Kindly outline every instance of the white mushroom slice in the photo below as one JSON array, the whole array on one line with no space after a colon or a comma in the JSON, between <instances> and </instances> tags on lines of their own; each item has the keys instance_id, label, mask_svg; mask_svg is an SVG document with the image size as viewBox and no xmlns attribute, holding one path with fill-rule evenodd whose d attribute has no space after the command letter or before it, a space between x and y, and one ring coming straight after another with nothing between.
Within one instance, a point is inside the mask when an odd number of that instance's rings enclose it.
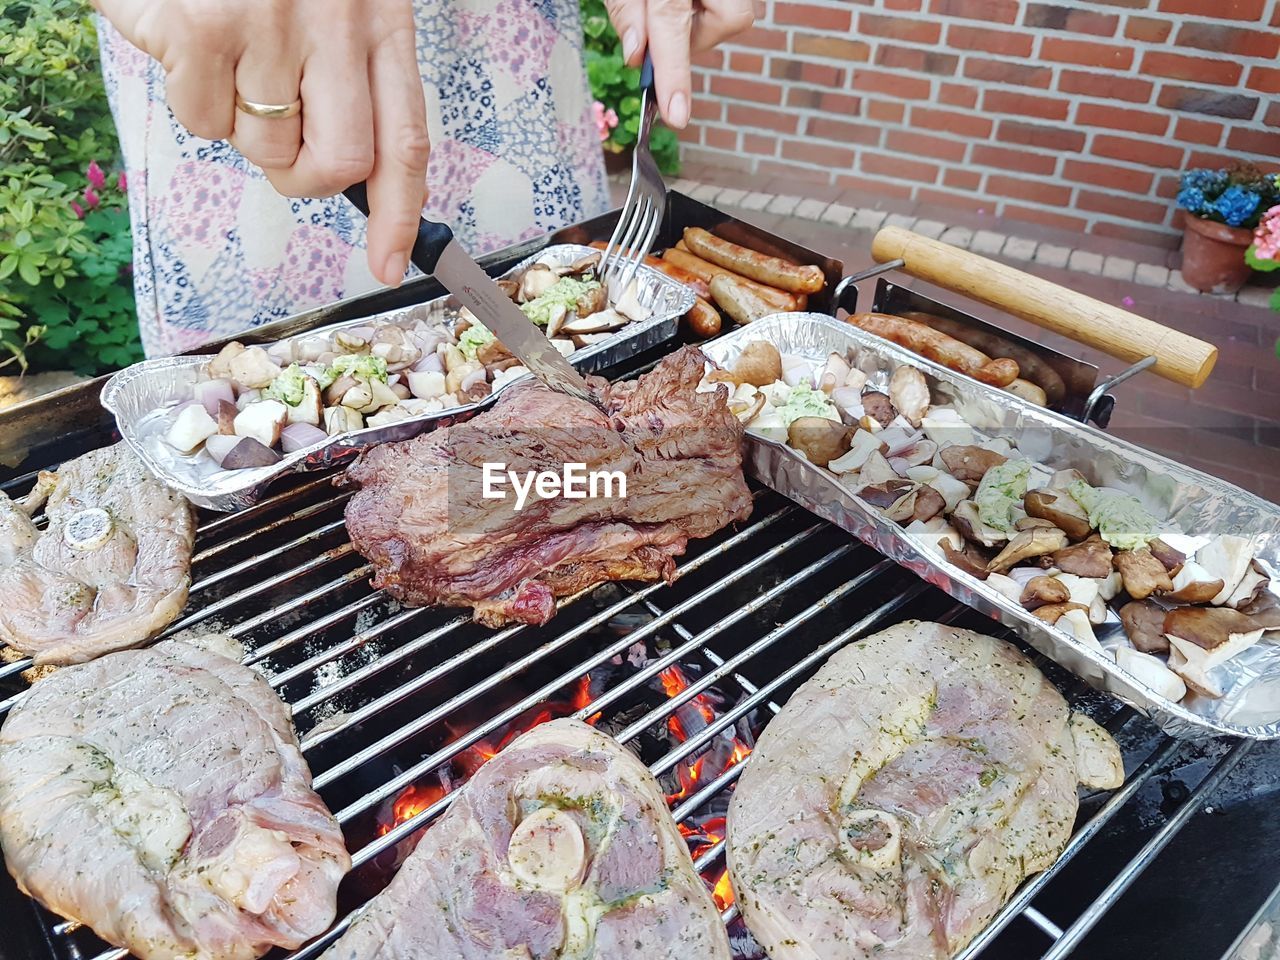
<instances>
[{"instance_id":1,"label":"white mushroom slice","mask_svg":"<svg viewBox=\"0 0 1280 960\"><path fill-rule=\"evenodd\" d=\"M280 367L262 347L255 346L247 348L232 358L229 364L230 378L240 389L263 388L269 385L280 372Z\"/></svg>"},{"instance_id":2,"label":"white mushroom slice","mask_svg":"<svg viewBox=\"0 0 1280 960\"><path fill-rule=\"evenodd\" d=\"M926 550L945 557L941 543L946 542L956 551L963 550L964 541L959 532L942 517L935 517L927 521L914 520L903 529L910 535L913 541Z\"/></svg>"},{"instance_id":3,"label":"white mushroom slice","mask_svg":"<svg viewBox=\"0 0 1280 960\"><path fill-rule=\"evenodd\" d=\"M965 500L958 503L952 510L952 522L966 538L987 547L993 547L1008 540L1007 535L1001 531L989 526L982 522L977 504L970 500Z\"/></svg>"},{"instance_id":4,"label":"white mushroom slice","mask_svg":"<svg viewBox=\"0 0 1280 960\"><path fill-rule=\"evenodd\" d=\"M269 399L250 404L234 418L233 427L235 435L254 439L268 447L272 447L279 441L280 431L287 419L287 409L284 403Z\"/></svg>"},{"instance_id":5,"label":"white mushroom slice","mask_svg":"<svg viewBox=\"0 0 1280 960\"><path fill-rule=\"evenodd\" d=\"M806 357L789 354L781 354L783 376L782 380L790 387L794 387L802 381L812 386L814 385L814 373L811 362Z\"/></svg>"},{"instance_id":6,"label":"white mushroom slice","mask_svg":"<svg viewBox=\"0 0 1280 960\"><path fill-rule=\"evenodd\" d=\"M521 277L518 293L519 302L528 302L547 292L559 279L555 272L548 265L537 263L527 268Z\"/></svg>"},{"instance_id":7,"label":"white mushroom slice","mask_svg":"<svg viewBox=\"0 0 1280 960\"><path fill-rule=\"evenodd\" d=\"M887 481L899 479L899 475L880 451L874 449L864 461L860 473L861 482L865 485L882 483Z\"/></svg>"},{"instance_id":8,"label":"white mushroom slice","mask_svg":"<svg viewBox=\"0 0 1280 960\"><path fill-rule=\"evenodd\" d=\"M508 846L508 860L512 872L521 880L537 889L558 892L568 891L580 885L586 863L586 845L581 831L570 814L553 807L543 807L524 818L512 833Z\"/></svg>"},{"instance_id":9,"label":"white mushroom slice","mask_svg":"<svg viewBox=\"0 0 1280 960\"><path fill-rule=\"evenodd\" d=\"M1054 578L1063 584L1069 590L1069 601L1089 608L1099 596L1099 581L1095 579L1082 577L1067 573L1059 573Z\"/></svg>"},{"instance_id":10,"label":"white mushroom slice","mask_svg":"<svg viewBox=\"0 0 1280 960\"><path fill-rule=\"evenodd\" d=\"M218 423L200 403L192 403L183 408L174 419L164 438L166 443L183 453L188 453L196 449L209 437L218 433Z\"/></svg>"},{"instance_id":11,"label":"white mushroom slice","mask_svg":"<svg viewBox=\"0 0 1280 960\"><path fill-rule=\"evenodd\" d=\"M1074 637L1086 645L1099 651L1103 649L1094 632L1087 611L1076 609L1066 611L1055 623L1055 626Z\"/></svg>"},{"instance_id":12,"label":"white mushroom slice","mask_svg":"<svg viewBox=\"0 0 1280 960\"><path fill-rule=\"evenodd\" d=\"M896 410L914 427L920 426L922 419L928 410L931 400L928 385L923 373L914 367L903 365L894 370L889 385L889 396Z\"/></svg>"},{"instance_id":13,"label":"white mushroom slice","mask_svg":"<svg viewBox=\"0 0 1280 960\"><path fill-rule=\"evenodd\" d=\"M1183 680L1155 656L1126 647L1120 647L1115 652L1117 664L1141 683L1173 702L1178 702L1186 696L1187 688Z\"/></svg>"},{"instance_id":14,"label":"white mushroom slice","mask_svg":"<svg viewBox=\"0 0 1280 960\"><path fill-rule=\"evenodd\" d=\"M1209 573L1211 579L1222 580L1223 586L1210 602L1216 605L1224 604L1240 584L1252 561L1255 550L1255 541L1251 538L1228 535L1220 535L1198 550L1194 560Z\"/></svg>"},{"instance_id":15,"label":"white mushroom slice","mask_svg":"<svg viewBox=\"0 0 1280 960\"><path fill-rule=\"evenodd\" d=\"M1211 541L1213 537L1197 535L1189 535L1176 532L1160 532L1159 537L1163 542L1189 559L1193 557L1200 549Z\"/></svg>"},{"instance_id":16,"label":"white mushroom slice","mask_svg":"<svg viewBox=\"0 0 1280 960\"><path fill-rule=\"evenodd\" d=\"M410 371L407 375L408 386L413 395L421 399L431 399L440 397L446 392L445 381L445 374L438 371L430 371L418 372Z\"/></svg>"},{"instance_id":17,"label":"white mushroom slice","mask_svg":"<svg viewBox=\"0 0 1280 960\"><path fill-rule=\"evenodd\" d=\"M1222 588L1222 581L1196 562L1188 560L1173 579L1174 590L1164 595L1165 600L1180 603L1208 603Z\"/></svg>"},{"instance_id":18,"label":"white mushroom slice","mask_svg":"<svg viewBox=\"0 0 1280 960\"><path fill-rule=\"evenodd\" d=\"M832 352L829 356L819 377L819 388L829 395L833 393L835 389L844 386L851 369L846 359L841 354Z\"/></svg>"},{"instance_id":19,"label":"white mushroom slice","mask_svg":"<svg viewBox=\"0 0 1280 960\"><path fill-rule=\"evenodd\" d=\"M1189 690L1211 699L1218 699L1225 695L1225 691L1218 679L1210 676L1198 658L1193 662L1185 655L1184 646L1191 649L1196 646L1170 636L1170 648L1168 660L1169 668L1179 676Z\"/></svg>"},{"instance_id":20,"label":"white mushroom slice","mask_svg":"<svg viewBox=\"0 0 1280 960\"><path fill-rule=\"evenodd\" d=\"M637 283L633 280L624 292L615 299L615 310L629 321L642 322L650 318L651 312L640 303Z\"/></svg>"},{"instance_id":21,"label":"white mushroom slice","mask_svg":"<svg viewBox=\"0 0 1280 960\"><path fill-rule=\"evenodd\" d=\"M77 512L65 521L62 532L64 541L74 550L85 551L97 549L109 540L114 526L110 514L99 508L90 508Z\"/></svg>"},{"instance_id":22,"label":"white mushroom slice","mask_svg":"<svg viewBox=\"0 0 1280 960\"><path fill-rule=\"evenodd\" d=\"M1113 571L1109 576L1098 581L1098 596L1103 602L1108 602L1120 593L1123 585L1123 580L1121 574L1117 571Z\"/></svg>"},{"instance_id":23,"label":"white mushroom slice","mask_svg":"<svg viewBox=\"0 0 1280 960\"><path fill-rule=\"evenodd\" d=\"M968 424L954 409L947 407L933 407L921 418L920 425L928 438L941 447L947 444L968 445L974 443L974 432Z\"/></svg>"},{"instance_id":24,"label":"white mushroom slice","mask_svg":"<svg viewBox=\"0 0 1280 960\"><path fill-rule=\"evenodd\" d=\"M839 474L850 473L860 471L870 456L874 453L881 453L885 447L876 436L864 430L859 429L854 432L851 438L849 451L827 465L831 471Z\"/></svg>"},{"instance_id":25,"label":"white mushroom slice","mask_svg":"<svg viewBox=\"0 0 1280 960\"><path fill-rule=\"evenodd\" d=\"M568 357L577 349L575 344L571 340L559 338L551 340L552 345L564 356Z\"/></svg>"},{"instance_id":26,"label":"white mushroom slice","mask_svg":"<svg viewBox=\"0 0 1280 960\"><path fill-rule=\"evenodd\" d=\"M788 438L788 426L779 414L773 412L759 414L747 427L748 431L759 436L776 442L785 443Z\"/></svg>"},{"instance_id":27,"label":"white mushroom slice","mask_svg":"<svg viewBox=\"0 0 1280 960\"><path fill-rule=\"evenodd\" d=\"M936 478L927 482L942 495L946 504L945 510L949 513L955 510L959 503L968 498L970 494L969 487L962 481L958 480L949 474L940 471Z\"/></svg>"},{"instance_id":28,"label":"white mushroom slice","mask_svg":"<svg viewBox=\"0 0 1280 960\"><path fill-rule=\"evenodd\" d=\"M546 330L546 336L551 339L561 332L569 313L568 308L565 304L557 304L550 313Z\"/></svg>"},{"instance_id":29,"label":"white mushroom slice","mask_svg":"<svg viewBox=\"0 0 1280 960\"><path fill-rule=\"evenodd\" d=\"M834 389L831 393L831 400L843 413L856 422L865 416L865 410L862 400L862 387L850 385Z\"/></svg>"},{"instance_id":30,"label":"white mushroom slice","mask_svg":"<svg viewBox=\"0 0 1280 960\"><path fill-rule=\"evenodd\" d=\"M1079 783L1089 788L1111 790L1120 787L1124 781L1123 760L1118 746L1112 737L1092 719L1080 713L1072 713L1069 720L1069 727L1076 753L1076 768Z\"/></svg>"},{"instance_id":31,"label":"white mushroom slice","mask_svg":"<svg viewBox=\"0 0 1280 960\"><path fill-rule=\"evenodd\" d=\"M906 478L913 480L919 483L931 483L939 477L943 475L941 471L934 467L928 464L914 466L909 467L905 472Z\"/></svg>"},{"instance_id":32,"label":"white mushroom slice","mask_svg":"<svg viewBox=\"0 0 1280 960\"><path fill-rule=\"evenodd\" d=\"M855 871L879 875L901 870L901 822L887 811L872 809L856 809L847 815L841 825L840 834L840 848L847 862Z\"/></svg>"},{"instance_id":33,"label":"white mushroom slice","mask_svg":"<svg viewBox=\"0 0 1280 960\"><path fill-rule=\"evenodd\" d=\"M1016 580L1009 576L997 573L990 573L985 581L986 585L992 588L1009 599L1014 603L1020 605L1023 591L1023 586Z\"/></svg>"},{"instance_id":34,"label":"white mushroom slice","mask_svg":"<svg viewBox=\"0 0 1280 960\"><path fill-rule=\"evenodd\" d=\"M855 389L860 393L865 387L868 380L868 375L863 371L856 367L851 366L841 387L845 389Z\"/></svg>"},{"instance_id":35,"label":"white mushroom slice","mask_svg":"<svg viewBox=\"0 0 1280 960\"><path fill-rule=\"evenodd\" d=\"M412 415L404 406L398 404L393 406L387 406L375 414L369 416L366 422L367 426L376 427L385 425L406 419Z\"/></svg>"},{"instance_id":36,"label":"white mushroom slice","mask_svg":"<svg viewBox=\"0 0 1280 960\"><path fill-rule=\"evenodd\" d=\"M1250 565L1240 583L1226 600L1225 605L1238 608L1251 600L1260 585L1270 579L1255 563Z\"/></svg>"},{"instance_id":37,"label":"white mushroom slice","mask_svg":"<svg viewBox=\"0 0 1280 960\"><path fill-rule=\"evenodd\" d=\"M577 317L562 324L558 329L559 334L580 335L595 334L615 330L626 324L629 320L616 309L605 309L585 317Z\"/></svg>"}]
</instances>

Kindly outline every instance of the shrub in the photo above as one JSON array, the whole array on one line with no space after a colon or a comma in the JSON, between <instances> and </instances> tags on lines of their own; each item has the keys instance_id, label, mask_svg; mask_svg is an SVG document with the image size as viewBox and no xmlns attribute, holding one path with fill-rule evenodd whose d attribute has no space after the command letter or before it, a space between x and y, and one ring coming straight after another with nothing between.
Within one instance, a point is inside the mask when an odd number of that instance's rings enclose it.
<instances>
[{"instance_id":1,"label":"shrub","mask_svg":"<svg viewBox=\"0 0 1280 960\"><path fill-rule=\"evenodd\" d=\"M1189 170L1182 175L1177 201L1180 206L1196 217L1224 223L1232 227L1256 228L1262 214L1280 199L1280 181L1276 176L1263 174L1251 164L1239 164L1229 168L1216 170L1206 169Z\"/></svg>"},{"instance_id":2,"label":"shrub","mask_svg":"<svg viewBox=\"0 0 1280 960\"><path fill-rule=\"evenodd\" d=\"M117 154L115 134L99 70L96 32L80 0L12 0L0 7L0 343L10 356L3 363L73 369L89 375L122 366L141 357L129 270L131 247L122 178L110 177L97 163Z\"/></svg>"},{"instance_id":3,"label":"shrub","mask_svg":"<svg viewBox=\"0 0 1280 960\"><path fill-rule=\"evenodd\" d=\"M585 62L592 93L601 106L597 111L597 124L601 126L602 142L605 149L618 152L635 145L638 137L640 121L639 70L624 64L620 39L609 20L603 0L579 0L585 41ZM659 123L651 134L650 147L659 168L665 175L679 172L678 141L675 132ZM613 125L601 121L610 109L614 112Z\"/></svg>"}]
</instances>

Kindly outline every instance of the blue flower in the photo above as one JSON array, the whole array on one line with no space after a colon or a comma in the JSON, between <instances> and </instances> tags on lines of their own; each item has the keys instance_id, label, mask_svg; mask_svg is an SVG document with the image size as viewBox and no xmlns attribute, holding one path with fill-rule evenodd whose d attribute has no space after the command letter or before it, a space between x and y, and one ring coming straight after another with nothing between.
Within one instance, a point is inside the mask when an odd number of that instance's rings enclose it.
<instances>
[{"instance_id":1,"label":"blue flower","mask_svg":"<svg viewBox=\"0 0 1280 960\"><path fill-rule=\"evenodd\" d=\"M1198 216L1207 213L1207 200L1202 189L1185 184L1177 196L1177 203L1191 213Z\"/></svg>"},{"instance_id":2,"label":"blue flower","mask_svg":"<svg viewBox=\"0 0 1280 960\"><path fill-rule=\"evenodd\" d=\"M1260 199L1258 194L1239 186L1232 186L1223 192L1213 204L1212 208L1228 226L1240 227L1253 217L1259 205Z\"/></svg>"},{"instance_id":3,"label":"blue flower","mask_svg":"<svg viewBox=\"0 0 1280 960\"><path fill-rule=\"evenodd\" d=\"M1205 193L1214 193L1226 186L1227 176L1225 172L1220 170L1196 169L1183 174L1181 184L1182 188L1193 187Z\"/></svg>"}]
</instances>

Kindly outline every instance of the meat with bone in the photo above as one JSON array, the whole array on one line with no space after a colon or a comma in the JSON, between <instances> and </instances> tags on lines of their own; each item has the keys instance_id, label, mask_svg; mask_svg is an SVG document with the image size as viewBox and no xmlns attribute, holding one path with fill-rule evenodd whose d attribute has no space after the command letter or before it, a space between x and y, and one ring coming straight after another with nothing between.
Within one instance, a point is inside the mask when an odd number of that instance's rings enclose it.
<instances>
[{"instance_id":1,"label":"meat with bone","mask_svg":"<svg viewBox=\"0 0 1280 960\"><path fill-rule=\"evenodd\" d=\"M79 663L110 651L138 645L174 620L186 603L195 533L193 512L185 499L152 477L124 443L86 453L53 472L42 471L34 492L16 503L0 493L0 639L33 659L37 665ZM42 531L31 518L43 504L48 524Z\"/></svg>"},{"instance_id":2,"label":"meat with bone","mask_svg":"<svg viewBox=\"0 0 1280 960\"><path fill-rule=\"evenodd\" d=\"M1011 644L944 625L907 621L839 651L795 694L762 734L733 794L728 817L728 863L742 916L773 960L828 959L941 960L955 954L981 930L1026 876L1052 865L1069 837L1077 810L1077 782L1112 789L1124 779L1117 746L1101 728L1081 715L1072 716L1060 693Z\"/></svg>"},{"instance_id":3,"label":"meat with bone","mask_svg":"<svg viewBox=\"0 0 1280 960\"><path fill-rule=\"evenodd\" d=\"M212 636L186 642L171 639L146 649L117 652L84 665L67 667L37 682L13 710L0 731L0 839L6 864L21 888L57 914L86 924L104 939L142 958L255 958L274 945L296 947L327 929L335 915L337 886L351 864L338 825L314 790L286 710L265 679L239 662L235 643Z\"/></svg>"},{"instance_id":4,"label":"meat with bone","mask_svg":"<svg viewBox=\"0 0 1280 960\"><path fill-rule=\"evenodd\" d=\"M704 356L692 346L670 356L638 380L611 384L591 378L609 413L536 383L512 387L491 408L469 421L403 442L373 447L338 482L360 487L346 508L346 525L354 545L375 567L374 585L409 603L473 606L476 619L493 627L511 621L541 624L555 614L555 599L607 580L671 580L689 538L704 537L750 513L752 501L742 473L742 427L727 406L727 388L697 393L704 370ZM522 477L532 472L562 472L567 463L583 464L583 474L615 472L626 476L625 497L598 485L598 495L579 498L530 496L521 509L508 487L503 498L485 498L484 464L498 464Z\"/></svg>"},{"instance_id":5,"label":"meat with bone","mask_svg":"<svg viewBox=\"0 0 1280 960\"><path fill-rule=\"evenodd\" d=\"M718 912L696 871L655 779L637 759L614 740L579 721L567 718L548 722L521 736L481 767L440 820L427 831L388 888L375 898L322 960L419 960L593 960L730 960L728 940Z\"/></svg>"}]
</instances>

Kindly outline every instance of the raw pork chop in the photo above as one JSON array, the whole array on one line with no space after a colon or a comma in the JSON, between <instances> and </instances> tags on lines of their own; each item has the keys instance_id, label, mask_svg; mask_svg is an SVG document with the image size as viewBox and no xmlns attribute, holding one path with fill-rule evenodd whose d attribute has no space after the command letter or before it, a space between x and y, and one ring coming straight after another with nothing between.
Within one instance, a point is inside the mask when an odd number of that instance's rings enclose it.
<instances>
[{"instance_id":1,"label":"raw pork chop","mask_svg":"<svg viewBox=\"0 0 1280 960\"><path fill-rule=\"evenodd\" d=\"M124 443L83 454L54 472L41 471L35 491L18 504L0 493L0 639L42 664L80 663L107 652L139 644L174 620L186 602L196 525L188 501L152 477ZM44 503L48 525L41 531L30 517Z\"/></svg>"},{"instance_id":2,"label":"raw pork chop","mask_svg":"<svg viewBox=\"0 0 1280 960\"><path fill-rule=\"evenodd\" d=\"M314 790L286 710L264 678L232 658L235 645L218 637L189 642L168 640L148 649L118 652L85 665L65 668L36 683L0 729L0 839L8 868L23 889L57 914L85 923L106 940L144 958L254 958L273 945L295 947L326 929L334 919L337 884L351 865L339 827Z\"/></svg>"},{"instance_id":3,"label":"raw pork chop","mask_svg":"<svg viewBox=\"0 0 1280 960\"><path fill-rule=\"evenodd\" d=\"M479 769L438 823L430 828L387 889L374 900L322 960L427 960L729 960L729 945L719 914L696 871L654 777L633 755L609 737L574 719L560 719L542 725L518 738Z\"/></svg>"},{"instance_id":4,"label":"raw pork chop","mask_svg":"<svg viewBox=\"0 0 1280 960\"><path fill-rule=\"evenodd\" d=\"M994 638L941 625L908 621L839 651L794 695L761 736L732 797L728 820L728 860L737 901L750 930L774 960L933 960L952 956L980 931L1026 876L1049 867L1068 840L1077 810L1077 781L1111 789L1124 779L1118 748L1106 733L1086 717L1072 716L1062 696L1016 648Z\"/></svg>"},{"instance_id":5,"label":"raw pork chop","mask_svg":"<svg viewBox=\"0 0 1280 960\"><path fill-rule=\"evenodd\" d=\"M675 557L684 552L688 539L704 537L751 512L751 497L742 474L741 425L726 405L726 390L697 393L704 369L704 356L691 346L667 358L640 379L611 385L592 377L610 414L534 382L506 390L493 407L469 421L403 442L373 447L339 482L361 487L346 507L346 525L356 549L375 564L374 585L409 603L473 606L476 619L493 627L511 621L543 624L555 614L555 597L571 594L603 581L673 579ZM484 463L499 463L523 476L526 471L562 471L565 463L583 463L586 471L619 471L627 477L626 497L536 498L517 510L508 486L506 499L484 499L482 471Z\"/></svg>"}]
</instances>

